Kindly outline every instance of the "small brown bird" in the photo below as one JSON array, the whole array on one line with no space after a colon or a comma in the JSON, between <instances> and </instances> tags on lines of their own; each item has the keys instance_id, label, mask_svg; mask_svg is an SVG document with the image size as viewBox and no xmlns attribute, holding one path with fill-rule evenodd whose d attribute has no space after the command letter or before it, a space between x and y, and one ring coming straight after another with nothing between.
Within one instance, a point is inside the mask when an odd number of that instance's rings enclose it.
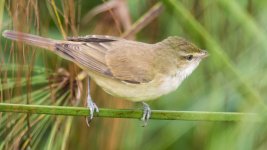
<instances>
[{"instance_id":1,"label":"small brown bird","mask_svg":"<svg viewBox=\"0 0 267 150\"><path fill-rule=\"evenodd\" d=\"M152 100L177 89L177 88L186 77L191 74L193 70L197 67L201 60L208 55L207 51L202 50L198 48L193 44L180 37L170 37L160 42L154 44L150 44L128 40L121 38L109 36L93 35L82 37L71 37L66 40L56 40L19 32L7 30L3 32L3 36L10 39L18 41L22 41L28 44L47 49L68 60L72 61L86 71L93 80L108 93L114 96L121 97L136 102L143 102L144 108L144 113L141 119L145 122L145 126L150 117L151 111L148 105L144 101ZM87 104L90 110L90 115L88 119L88 123L92 120L94 111L98 111L98 108L92 100L88 90L88 95Z\"/></svg>"}]
</instances>

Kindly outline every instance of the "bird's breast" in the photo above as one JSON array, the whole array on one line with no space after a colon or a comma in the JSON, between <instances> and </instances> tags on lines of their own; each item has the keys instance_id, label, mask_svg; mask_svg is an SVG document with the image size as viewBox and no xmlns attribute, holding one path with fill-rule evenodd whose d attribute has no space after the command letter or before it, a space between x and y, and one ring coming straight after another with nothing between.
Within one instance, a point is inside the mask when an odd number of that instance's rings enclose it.
<instances>
[{"instance_id":1,"label":"bird's breast","mask_svg":"<svg viewBox=\"0 0 267 150\"><path fill-rule=\"evenodd\" d=\"M155 79L150 82L146 83L136 84L127 83L112 79L104 77L97 76L93 76L93 78L99 86L103 88L106 92L114 96L121 97L129 100L138 102L139 101L144 101L153 100L161 96L169 93L173 91L179 86L183 79L180 78L178 74L172 76L168 76L158 75Z\"/></svg>"},{"instance_id":2,"label":"bird's breast","mask_svg":"<svg viewBox=\"0 0 267 150\"><path fill-rule=\"evenodd\" d=\"M183 79L184 78L178 75L180 74L174 74L176 75L168 76L162 78L160 83L161 83L158 88L158 92L159 91L163 94L161 95L167 94L177 89L178 87L181 83Z\"/></svg>"}]
</instances>

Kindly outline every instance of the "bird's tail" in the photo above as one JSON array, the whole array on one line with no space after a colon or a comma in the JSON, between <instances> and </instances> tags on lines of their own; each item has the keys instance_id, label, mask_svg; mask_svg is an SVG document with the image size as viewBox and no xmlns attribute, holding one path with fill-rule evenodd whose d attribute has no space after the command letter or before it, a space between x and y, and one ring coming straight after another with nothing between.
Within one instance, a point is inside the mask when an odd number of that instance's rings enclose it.
<instances>
[{"instance_id":1,"label":"bird's tail","mask_svg":"<svg viewBox=\"0 0 267 150\"><path fill-rule=\"evenodd\" d=\"M51 39L38 36L25 33L15 31L5 30L2 35L7 38L13 40L17 41L21 41L27 44L43 48L51 50L54 50L55 48L55 44L59 41Z\"/></svg>"}]
</instances>

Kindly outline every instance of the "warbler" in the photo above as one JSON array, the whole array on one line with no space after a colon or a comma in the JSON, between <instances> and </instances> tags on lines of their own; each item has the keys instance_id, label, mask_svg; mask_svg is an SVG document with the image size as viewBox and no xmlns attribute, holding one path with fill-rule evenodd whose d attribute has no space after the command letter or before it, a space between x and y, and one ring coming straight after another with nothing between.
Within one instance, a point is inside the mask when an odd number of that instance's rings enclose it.
<instances>
[{"instance_id":1,"label":"warbler","mask_svg":"<svg viewBox=\"0 0 267 150\"><path fill-rule=\"evenodd\" d=\"M25 42L27 44L47 49L68 60L73 62L83 69L103 90L112 95L126 99L135 102L142 102L144 107L144 112L142 118L146 125L151 113L151 109L144 101L152 100L176 90L183 80L196 68L203 58L208 57L208 52L199 48L190 42L180 37L172 36L158 43L152 44L128 40L122 38L110 36L96 35L90 35L82 37L70 37L65 40L56 40L19 32L7 30L3 32L3 36L9 39ZM90 91L88 91L87 105L90 110L90 114L88 118L88 123L92 120L94 111L98 112L98 106L91 100Z\"/></svg>"}]
</instances>

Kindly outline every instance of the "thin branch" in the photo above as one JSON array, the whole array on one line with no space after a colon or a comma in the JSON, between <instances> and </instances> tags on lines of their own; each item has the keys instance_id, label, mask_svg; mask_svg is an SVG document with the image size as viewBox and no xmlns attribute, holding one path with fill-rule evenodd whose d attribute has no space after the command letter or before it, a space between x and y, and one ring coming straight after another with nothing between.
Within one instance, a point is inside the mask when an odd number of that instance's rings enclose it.
<instances>
[{"instance_id":1,"label":"thin branch","mask_svg":"<svg viewBox=\"0 0 267 150\"><path fill-rule=\"evenodd\" d=\"M51 0L51 4L55 14L59 27L62 34L64 38L65 40L67 36L66 33L63 28L59 15L57 11L56 5L54 0Z\"/></svg>"},{"instance_id":2,"label":"thin branch","mask_svg":"<svg viewBox=\"0 0 267 150\"><path fill-rule=\"evenodd\" d=\"M166 120L177 120L200 121L251 121L255 122L262 121L261 117L254 113L245 113L223 112L212 112L190 111L170 111L156 110L152 110L151 119ZM56 106L34 105L16 104L0 103L0 112L11 112L22 113L41 114L54 115L77 116L87 116L89 113L89 109L82 107L76 107ZM110 109L100 108L99 113L95 113L95 117L119 118L132 118L137 119L141 118L142 114L142 109L137 110L125 109Z\"/></svg>"},{"instance_id":3,"label":"thin branch","mask_svg":"<svg viewBox=\"0 0 267 150\"><path fill-rule=\"evenodd\" d=\"M146 13L138 20L131 26L131 28L121 35L121 37L126 38L127 38L135 34L145 27L148 24L157 17L159 16L159 15L163 10L163 6L161 2L156 3L147 13Z\"/></svg>"},{"instance_id":4,"label":"thin branch","mask_svg":"<svg viewBox=\"0 0 267 150\"><path fill-rule=\"evenodd\" d=\"M110 0L112 1L108 1L102 4L97 6L92 9L87 13L86 13L81 22L82 22L82 25L88 25L89 22L97 15L101 13L112 9L116 7L121 2L116 0Z\"/></svg>"}]
</instances>

